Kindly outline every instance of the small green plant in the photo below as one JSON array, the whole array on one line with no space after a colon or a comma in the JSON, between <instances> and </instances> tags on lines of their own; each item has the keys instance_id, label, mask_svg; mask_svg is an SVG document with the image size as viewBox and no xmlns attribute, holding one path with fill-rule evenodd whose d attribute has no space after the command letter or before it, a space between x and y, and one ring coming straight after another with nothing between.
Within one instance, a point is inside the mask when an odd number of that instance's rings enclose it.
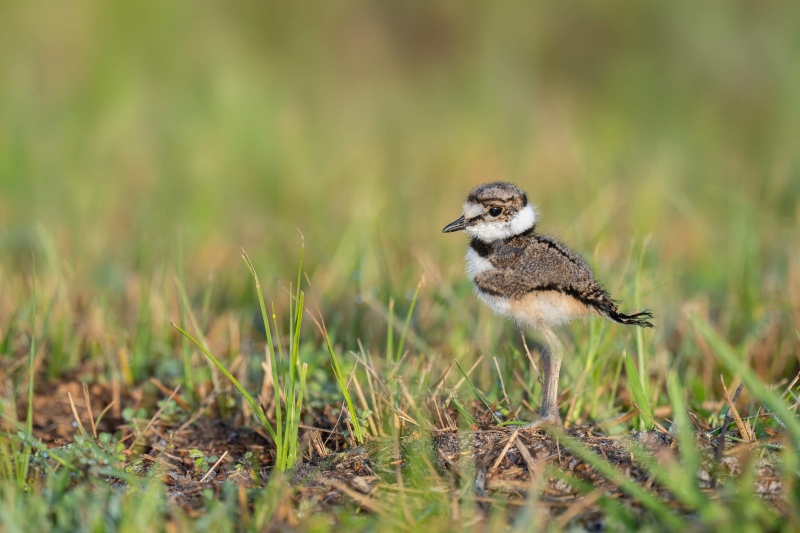
<instances>
[{"instance_id":1,"label":"small green plant","mask_svg":"<svg viewBox=\"0 0 800 533\"><path fill-rule=\"evenodd\" d=\"M192 449L189 454L189 457L194 460L194 471L196 475L203 474L209 471L212 466L218 461L218 455L206 456L200 449Z\"/></svg>"},{"instance_id":2,"label":"small green plant","mask_svg":"<svg viewBox=\"0 0 800 533\"><path fill-rule=\"evenodd\" d=\"M254 455L252 451L246 451L243 455L239 462L236 464L235 469L237 471L242 471L247 472L251 479L256 480L257 478L256 469L257 471L257 459Z\"/></svg>"}]
</instances>

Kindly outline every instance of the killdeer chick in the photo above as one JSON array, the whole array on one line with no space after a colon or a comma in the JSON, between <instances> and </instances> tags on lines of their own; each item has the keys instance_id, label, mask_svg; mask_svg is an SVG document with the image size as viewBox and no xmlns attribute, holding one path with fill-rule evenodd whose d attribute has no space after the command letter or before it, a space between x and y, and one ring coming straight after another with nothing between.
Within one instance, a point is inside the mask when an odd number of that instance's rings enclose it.
<instances>
[{"instance_id":1,"label":"killdeer chick","mask_svg":"<svg viewBox=\"0 0 800 533\"><path fill-rule=\"evenodd\" d=\"M576 319L600 315L622 324L651 327L652 312L645 310L629 315L621 313L616 302L596 280L590 267L578 254L551 237L536 233L537 212L522 190L510 183L497 182L481 185L472 190L463 206L463 216L443 228L444 233L465 231L472 237L466 257L468 277L473 281L478 297L497 314L512 317L520 327L535 328L544 335L548 348L542 356L543 378L543 398L541 406L541 420L532 424L549 423L562 424L556 402L563 348L553 329Z\"/></svg>"}]
</instances>

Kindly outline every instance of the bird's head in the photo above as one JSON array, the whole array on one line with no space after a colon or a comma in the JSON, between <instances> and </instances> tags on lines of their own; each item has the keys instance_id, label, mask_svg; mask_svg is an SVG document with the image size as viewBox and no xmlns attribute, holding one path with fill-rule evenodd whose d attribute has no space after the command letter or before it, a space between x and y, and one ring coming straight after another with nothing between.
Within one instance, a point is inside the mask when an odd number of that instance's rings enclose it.
<instances>
[{"instance_id":1,"label":"bird's head","mask_svg":"<svg viewBox=\"0 0 800 533\"><path fill-rule=\"evenodd\" d=\"M464 230L473 237L485 242L490 242L504 239L521 234L533 228L536 222L536 212L534 206L528 203L526 194L513 184L504 182L495 182L477 186L471 192L463 205L463 216L444 227L443 233L447 233Z\"/></svg>"}]
</instances>

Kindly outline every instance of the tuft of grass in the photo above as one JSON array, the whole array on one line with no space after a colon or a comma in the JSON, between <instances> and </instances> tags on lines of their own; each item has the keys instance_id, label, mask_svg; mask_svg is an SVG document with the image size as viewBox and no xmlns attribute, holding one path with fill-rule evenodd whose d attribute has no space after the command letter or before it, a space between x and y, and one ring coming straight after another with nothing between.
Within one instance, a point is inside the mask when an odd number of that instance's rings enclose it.
<instances>
[{"instance_id":1,"label":"tuft of grass","mask_svg":"<svg viewBox=\"0 0 800 533\"><path fill-rule=\"evenodd\" d=\"M298 269L298 282L296 292L289 300L290 330L289 361L284 361L283 352L279 342L277 354L273 342L272 326L278 332L277 317L273 303L272 308L272 325L267 312L261 284L254 266L246 252L242 248L242 256L253 277L267 337L267 352L272 366L273 388L275 399L276 425L271 424L263 408L238 380L231 373L220 360L207 349L204 344L180 327L172 323L173 327L198 347L221 373L231 382L251 407L262 426L268 432L276 447L275 468L282 473L293 466L297 460L298 446L298 435L309 364L299 362L299 341L304 309L304 293L300 289L303 256L302 245ZM194 327L199 328L194 316L190 313ZM185 294L181 289L182 301L186 301ZM280 398L284 398L283 406Z\"/></svg>"}]
</instances>

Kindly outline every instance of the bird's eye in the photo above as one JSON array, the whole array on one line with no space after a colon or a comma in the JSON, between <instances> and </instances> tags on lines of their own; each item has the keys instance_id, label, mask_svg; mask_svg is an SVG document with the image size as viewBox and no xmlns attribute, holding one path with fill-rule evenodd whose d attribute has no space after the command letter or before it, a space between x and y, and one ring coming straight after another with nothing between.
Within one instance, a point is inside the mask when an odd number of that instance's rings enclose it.
<instances>
[{"instance_id":1,"label":"bird's eye","mask_svg":"<svg viewBox=\"0 0 800 533\"><path fill-rule=\"evenodd\" d=\"M493 207L489 209L489 213L492 217L496 217L500 215L503 211L503 208L499 207Z\"/></svg>"}]
</instances>

